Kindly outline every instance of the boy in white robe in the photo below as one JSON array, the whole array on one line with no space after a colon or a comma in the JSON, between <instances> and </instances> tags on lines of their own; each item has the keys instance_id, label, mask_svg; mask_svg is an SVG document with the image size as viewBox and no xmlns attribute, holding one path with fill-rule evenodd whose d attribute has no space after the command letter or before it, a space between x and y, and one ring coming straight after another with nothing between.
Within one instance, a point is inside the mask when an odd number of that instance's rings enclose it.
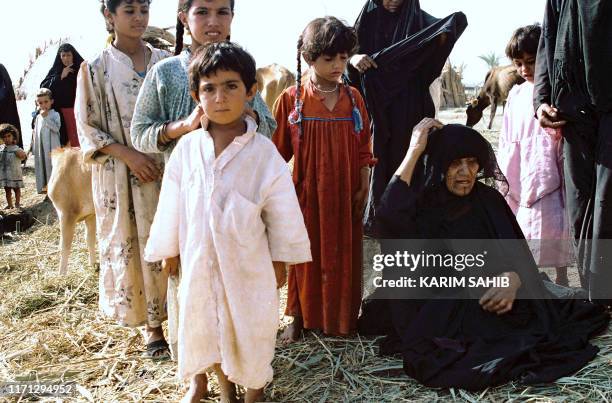
<instances>
[{"instance_id":1,"label":"boy in white robe","mask_svg":"<svg viewBox=\"0 0 612 403\"><path fill-rule=\"evenodd\" d=\"M240 47L229 42L205 45L193 59L190 68L190 85L192 94L204 111L203 128L185 135L175 148L166 166L158 207L145 251L145 258L150 261L167 260L164 266L172 273L176 267L176 255L181 258L181 280L179 288L178 377L191 380L191 386L183 401L198 401L206 394L207 385L206 370L214 368L219 380L223 400L232 401L236 400L234 383L247 387L245 402L256 401L262 397L264 386L273 379L272 362L279 319L279 305L277 288L285 283L285 265L311 261L309 240L288 167L271 141L258 133L255 121L245 114L245 105L256 93L255 63L252 57Z\"/></svg>"}]
</instances>

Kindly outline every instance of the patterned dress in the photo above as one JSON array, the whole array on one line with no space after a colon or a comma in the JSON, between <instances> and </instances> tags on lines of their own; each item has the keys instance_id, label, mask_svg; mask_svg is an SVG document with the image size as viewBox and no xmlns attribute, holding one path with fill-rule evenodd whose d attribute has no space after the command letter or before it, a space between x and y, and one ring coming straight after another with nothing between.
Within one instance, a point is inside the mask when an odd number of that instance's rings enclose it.
<instances>
[{"instance_id":1,"label":"patterned dress","mask_svg":"<svg viewBox=\"0 0 612 403\"><path fill-rule=\"evenodd\" d=\"M92 62L83 63L79 73L75 109L79 138L85 161L92 164L92 181L100 258L100 306L102 311L123 325L133 327L147 324L153 327L160 326L167 316L165 307L167 283L167 276L162 271L160 263L147 263L143 258L144 249L155 212L161 185L159 181L143 184L134 176L125 163L98 150L116 142L132 148L130 125L137 96L143 80L134 69L131 59L113 46L109 46ZM147 71L156 63L169 55L165 52L150 47L151 57ZM152 156L162 165L161 156Z\"/></svg>"},{"instance_id":2,"label":"patterned dress","mask_svg":"<svg viewBox=\"0 0 612 403\"><path fill-rule=\"evenodd\" d=\"M0 187L17 188L24 188L22 169L21 166L21 160L17 157L16 153L24 150L15 145L2 145L0 148Z\"/></svg>"}]
</instances>

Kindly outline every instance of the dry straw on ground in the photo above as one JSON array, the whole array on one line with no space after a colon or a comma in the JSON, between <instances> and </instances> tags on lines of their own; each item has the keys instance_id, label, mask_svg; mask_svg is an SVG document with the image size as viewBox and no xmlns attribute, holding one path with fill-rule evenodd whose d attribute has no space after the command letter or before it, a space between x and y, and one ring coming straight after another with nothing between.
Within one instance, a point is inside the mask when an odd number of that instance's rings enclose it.
<instances>
[{"instance_id":1,"label":"dry straw on ground","mask_svg":"<svg viewBox=\"0 0 612 403\"><path fill-rule=\"evenodd\" d=\"M97 310L97 272L88 266L83 225L79 225L67 276L57 276L59 230L51 207L43 202L37 210L38 224L28 231L0 241L0 335L0 380L8 381L32 379L73 382L78 385L78 394L64 401L117 402L135 401L154 402L177 402L185 390L175 376L175 366L172 362L156 363L140 357L144 347L139 331L121 327L103 317ZM332 401L406 401L433 402L437 401L482 402L514 401L527 402L577 402L612 401L612 336L610 332L593 340L601 349L597 358L573 376L562 378L553 384L528 387L511 384L477 393L469 393L459 389L439 390L425 388L403 375L401 359L377 357L376 339L359 337L347 338L331 338L311 333L302 341L287 347L278 347L274 361L275 381L266 388L266 400L319 402ZM30 191L25 198L26 205L40 204L42 197L32 194L33 178L30 171L26 177ZM211 381L211 402L218 398L216 384ZM57 398L45 398L41 401L57 401Z\"/></svg>"}]
</instances>

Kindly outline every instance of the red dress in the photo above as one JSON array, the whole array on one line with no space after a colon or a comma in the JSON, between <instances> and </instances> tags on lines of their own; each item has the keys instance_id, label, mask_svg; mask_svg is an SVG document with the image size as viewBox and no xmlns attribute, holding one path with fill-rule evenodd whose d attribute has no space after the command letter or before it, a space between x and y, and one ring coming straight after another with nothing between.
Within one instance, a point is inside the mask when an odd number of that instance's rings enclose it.
<instances>
[{"instance_id":1,"label":"red dress","mask_svg":"<svg viewBox=\"0 0 612 403\"><path fill-rule=\"evenodd\" d=\"M363 129L357 134L352 117L353 106L345 86L340 88L338 100L332 112L323 103L324 98L317 93L312 84L308 82L302 90L303 108L302 134L300 139L297 125L289 123L288 117L294 111L296 88L292 87L284 91L275 104L275 116L278 127L272 138L279 151L287 162L294 156L293 180L310 239L313 262L292 266L288 276L288 297L286 315L303 317L305 328L323 330L325 334L345 335L355 331L361 300L362 266L362 221L353 219L352 202L360 186L360 168L373 164L370 124L363 99L355 88L349 87L363 121Z\"/></svg>"}]
</instances>

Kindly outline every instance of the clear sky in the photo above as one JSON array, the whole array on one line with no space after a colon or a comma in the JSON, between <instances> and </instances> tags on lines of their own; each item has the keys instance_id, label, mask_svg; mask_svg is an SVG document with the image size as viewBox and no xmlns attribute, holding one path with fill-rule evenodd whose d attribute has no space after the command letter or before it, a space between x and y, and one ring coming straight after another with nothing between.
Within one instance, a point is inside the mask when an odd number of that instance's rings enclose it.
<instances>
[{"instance_id":1,"label":"clear sky","mask_svg":"<svg viewBox=\"0 0 612 403\"><path fill-rule=\"evenodd\" d=\"M17 81L30 55L37 46L47 40L63 37L77 38L82 47L76 49L86 58L91 57L102 49L106 36L98 0L0 0L0 13L3 17L3 22L0 26L1 49L0 60L8 69L13 81ZM254 56L260 66L275 62L285 65L291 70L295 70L295 45L299 34L310 19L326 15L334 15L352 24L366 0L237 0L232 32L232 39L246 47ZM469 25L451 55L451 62L455 65L465 64L464 83L476 84L482 81L487 69L485 64L477 55L493 52L503 56L505 46L513 30L520 26L541 21L543 13L545 0L420 0L422 9L437 17L443 17L455 11L463 11L467 16ZM152 0L150 24L165 27L175 25L177 0Z\"/></svg>"}]
</instances>

